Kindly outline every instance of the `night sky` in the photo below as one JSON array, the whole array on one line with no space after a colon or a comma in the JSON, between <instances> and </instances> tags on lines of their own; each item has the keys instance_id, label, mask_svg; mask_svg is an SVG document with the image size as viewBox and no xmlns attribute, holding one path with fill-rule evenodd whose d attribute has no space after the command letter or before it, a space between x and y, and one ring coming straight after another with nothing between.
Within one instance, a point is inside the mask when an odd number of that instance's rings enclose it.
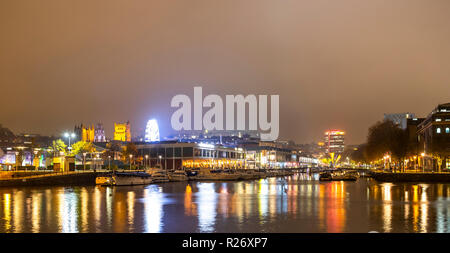
<instances>
[{"instance_id":1,"label":"night sky","mask_svg":"<svg viewBox=\"0 0 450 253\"><path fill-rule=\"evenodd\" d=\"M159 119L162 137L170 131L171 98L179 93L193 97L193 86L202 86L204 95L217 94L223 97L228 94L280 94L280 138L293 140L300 143L322 140L324 131L330 128L338 128L346 131L348 144L363 143L369 126L382 119L384 113L412 112L421 117L425 116L439 103L450 102L450 0L344 1L257 0L221 1L121 1L1 0L0 5L0 81L1 87L0 108L0 124L11 129L15 134L23 132L58 135L80 123L88 124L102 122L108 136L112 136L114 123L130 120L133 132L143 129L148 118Z\"/></svg>"}]
</instances>

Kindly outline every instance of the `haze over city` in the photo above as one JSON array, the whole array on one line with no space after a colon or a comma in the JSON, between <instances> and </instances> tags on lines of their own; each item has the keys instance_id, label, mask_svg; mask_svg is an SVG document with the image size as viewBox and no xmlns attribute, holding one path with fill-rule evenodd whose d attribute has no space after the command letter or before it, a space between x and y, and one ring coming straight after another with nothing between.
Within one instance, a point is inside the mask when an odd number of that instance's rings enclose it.
<instances>
[{"instance_id":1,"label":"haze over city","mask_svg":"<svg viewBox=\"0 0 450 253\"><path fill-rule=\"evenodd\" d=\"M447 102L450 97L450 15L450 1L358 1L127 1L128 5L119 5L120 1L71 2L51 1L1 1L0 6L0 81L2 88L0 123L15 133L22 132L57 135L80 123L89 124L104 123L107 136L112 136L114 122L130 121L133 133L143 130L148 119L158 118L162 137L170 133L171 98L179 93L193 96L193 86L202 86L204 95L275 94L280 95L280 138L293 140L300 143L322 140L324 131L333 128L346 130L346 143L357 144L365 141L368 127L383 118L384 113L410 112L424 118L437 104Z\"/></svg>"}]
</instances>

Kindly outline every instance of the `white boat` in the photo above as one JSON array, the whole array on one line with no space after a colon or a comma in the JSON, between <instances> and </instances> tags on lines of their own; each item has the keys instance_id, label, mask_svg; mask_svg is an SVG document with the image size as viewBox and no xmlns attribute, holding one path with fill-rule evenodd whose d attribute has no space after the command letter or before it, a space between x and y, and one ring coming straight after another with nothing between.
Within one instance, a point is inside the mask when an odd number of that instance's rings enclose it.
<instances>
[{"instance_id":1,"label":"white boat","mask_svg":"<svg viewBox=\"0 0 450 253\"><path fill-rule=\"evenodd\" d=\"M185 171L183 170L175 170L174 172L170 173L169 174L169 180L172 181L187 181L189 179Z\"/></svg>"},{"instance_id":2,"label":"white boat","mask_svg":"<svg viewBox=\"0 0 450 253\"><path fill-rule=\"evenodd\" d=\"M114 173L110 174L112 175L105 176L101 176L96 178L96 183L97 185L108 186L114 186L137 185L146 185L152 183L152 179L150 174L142 172L118 172Z\"/></svg>"},{"instance_id":3,"label":"white boat","mask_svg":"<svg viewBox=\"0 0 450 253\"><path fill-rule=\"evenodd\" d=\"M154 183L169 182L169 178L168 174L166 170L159 168L161 167L157 167L155 168L151 168L145 171L151 175L152 181Z\"/></svg>"}]
</instances>

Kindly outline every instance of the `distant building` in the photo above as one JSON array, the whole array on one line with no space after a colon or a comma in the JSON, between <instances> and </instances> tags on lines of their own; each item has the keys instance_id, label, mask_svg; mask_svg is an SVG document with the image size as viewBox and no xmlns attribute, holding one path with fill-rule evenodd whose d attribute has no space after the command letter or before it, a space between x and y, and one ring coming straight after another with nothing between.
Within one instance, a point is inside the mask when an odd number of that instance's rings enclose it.
<instances>
[{"instance_id":1,"label":"distant building","mask_svg":"<svg viewBox=\"0 0 450 253\"><path fill-rule=\"evenodd\" d=\"M114 123L114 130L115 128L114 135L114 140L119 141L130 142L131 140L131 132L129 120L128 122L124 124L118 123Z\"/></svg>"},{"instance_id":2,"label":"distant building","mask_svg":"<svg viewBox=\"0 0 450 253\"><path fill-rule=\"evenodd\" d=\"M87 142L94 142L95 133L94 130L95 130L93 125L89 127L87 127L82 124L79 125L81 126L75 126L74 130L77 140Z\"/></svg>"},{"instance_id":3,"label":"distant building","mask_svg":"<svg viewBox=\"0 0 450 253\"><path fill-rule=\"evenodd\" d=\"M345 141L344 143L345 136L345 132L340 130L329 130L325 132L325 136L324 141L326 153L343 153L345 148Z\"/></svg>"},{"instance_id":4,"label":"distant building","mask_svg":"<svg viewBox=\"0 0 450 253\"><path fill-rule=\"evenodd\" d=\"M105 130L104 129L103 124L99 123L98 123L95 129L94 142L106 142Z\"/></svg>"},{"instance_id":5,"label":"distant building","mask_svg":"<svg viewBox=\"0 0 450 253\"><path fill-rule=\"evenodd\" d=\"M165 139L173 140L177 140L181 142L204 142L218 144L232 144L236 145L244 142L253 141L260 141L260 135L258 131L252 130L241 131L237 130L185 130L183 131L177 131L177 135L170 136Z\"/></svg>"},{"instance_id":6,"label":"distant building","mask_svg":"<svg viewBox=\"0 0 450 253\"><path fill-rule=\"evenodd\" d=\"M385 122L387 120L391 121L402 129L406 129L407 127L407 120L415 118L415 115L411 113L397 113L395 114L384 114L384 118Z\"/></svg>"},{"instance_id":7,"label":"distant building","mask_svg":"<svg viewBox=\"0 0 450 253\"><path fill-rule=\"evenodd\" d=\"M105 132L102 124L98 123L95 128L92 124L90 127L87 127L82 124L79 125L81 126L75 126L74 132L75 132L77 140L87 142L106 142Z\"/></svg>"}]
</instances>

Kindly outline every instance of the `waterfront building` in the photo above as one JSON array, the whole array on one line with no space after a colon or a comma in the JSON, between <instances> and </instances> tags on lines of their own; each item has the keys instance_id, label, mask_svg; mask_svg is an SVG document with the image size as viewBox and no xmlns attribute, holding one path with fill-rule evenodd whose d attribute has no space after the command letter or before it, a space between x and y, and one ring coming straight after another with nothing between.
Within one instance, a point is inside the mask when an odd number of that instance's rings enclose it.
<instances>
[{"instance_id":1,"label":"waterfront building","mask_svg":"<svg viewBox=\"0 0 450 253\"><path fill-rule=\"evenodd\" d=\"M320 160L316 158L312 157L308 157L300 156L298 160L299 166L300 167L302 168L307 167L316 167L320 165Z\"/></svg>"},{"instance_id":2,"label":"waterfront building","mask_svg":"<svg viewBox=\"0 0 450 253\"><path fill-rule=\"evenodd\" d=\"M417 127L417 131L419 139L419 145L422 150L425 161L425 167L434 170L450 169L450 103L443 104L440 104L431 112L428 115Z\"/></svg>"},{"instance_id":3,"label":"waterfront building","mask_svg":"<svg viewBox=\"0 0 450 253\"><path fill-rule=\"evenodd\" d=\"M298 152L293 150L290 146L285 143L280 142L262 141L256 142L251 142L243 144L242 146L246 153L246 161L248 169L261 168L295 168L299 167L298 159L299 157Z\"/></svg>"},{"instance_id":4,"label":"waterfront building","mask_svg":"<svg viewBox=\"0 0 450 253\"><path fill-rule=\"evenodd\" d=\"M131 129L129 121L126 123L114 123L114 140L118 141L129 142L131 141Z\"/></svg>"},{"instance_id":5,"label":"waterfront building","mask_svg":"<svg viewBox=\"0 0 450 253\"><path fill-rule=\"evenodd\" d=\"M385 122L387 120L391 121L402 129L406 129L407 127L407 120L415 118L415 115L412 113L406 112L408 113L402 113L388 114L384 114L384 118Z\"/></svg>"},{"instance_id":6,"label":"waterfront building","mask_svg":"<svg viewBox=\"0 0 450 253\"><path fill-rule=\"evenodd\" d=\"M241 148L235 148L218 145L202 143L167 141L160 141L162 142L146 143L135 143L138 151L138 161L145 166L154 167L158 165L167 170L179 169L183 167L188 168L232 168L236 169L245 168L245 161L244 150Z\"/></svg>"},{"instance_id":7,"label":"waterfront building","mask_svg":"<svg viewBox=\"0 0 450 253\"><path fill-rule=\"evenodd\" d=\"M325 152L328 153L334 153L339 154L344 152L345 148L345 132L340 130L329 130L325 132L324 145L325 143Z\"/></svg>"}]
</instances>

